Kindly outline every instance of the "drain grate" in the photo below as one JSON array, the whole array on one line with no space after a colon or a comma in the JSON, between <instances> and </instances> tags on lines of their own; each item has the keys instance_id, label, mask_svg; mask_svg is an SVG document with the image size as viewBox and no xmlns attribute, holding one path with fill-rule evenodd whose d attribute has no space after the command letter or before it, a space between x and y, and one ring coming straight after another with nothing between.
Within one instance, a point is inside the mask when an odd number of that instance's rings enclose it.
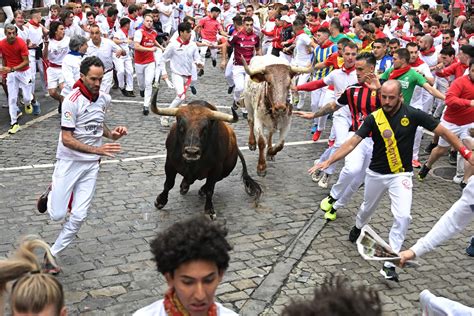
<instances>
[{"instance_id":1,"label":"drain grate","mask_svg":"<svg viewBox=\"0 0 474 316\"><path fill-rule=\"evenodd\" d=\"M432 170L432 171L434 175L442 178L446 180L452 180L456 173L456 167L438 167Z\"/></svg>"}]
</instances>

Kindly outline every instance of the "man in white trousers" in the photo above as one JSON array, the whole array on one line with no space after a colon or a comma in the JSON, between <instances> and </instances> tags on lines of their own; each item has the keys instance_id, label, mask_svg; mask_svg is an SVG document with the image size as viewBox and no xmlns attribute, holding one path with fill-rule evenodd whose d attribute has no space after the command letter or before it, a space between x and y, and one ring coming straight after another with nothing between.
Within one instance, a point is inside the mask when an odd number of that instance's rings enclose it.
<instances>
[{"instance_id":1,"label":"man in white trousers","mask_svg":"<svg viewBox=\"0 0 474 316\"><path fill-rule=\"evenodd\" d=\"M77 81L72 92L63 100L61 118L61 129L56 156L57 160L52 179L52 183L37 201L37 208L40 213L48 212L51 219L55 221L63 220L67 214L68 204L72 195L71 212L58 237L51 248L51 253L55 257L69 245L74 239L86 217L94 194L101 156L112 156L120 151L121 147L119 143L110 143L102 144L102 136L106 137L115 141L127 134L127 127L119 126L111 130L104 124L106 109L110 106L111 96L100 91L101 83L104 73L104 64L98 57L92 56L84 59L80 65L81 79ZM61 271L45 258L44 271L48 273L56 274Z\"/></svg>"},{"instance_id":2,"label":"man in white trousers","mask_svg":"<svg viewBox=\"0 0 474 316\"><path fill-rule=\"evenodd\" d=\"M155 58L154 53L158 50L159 44L156 39L157 33L153 28L153 18L151 14L145 14L143 24L141 28L135 31L134 36L134 47L135 51L134 58L136 75L141 97L144 97L143 113L145 116L149 114L149 109L152 91L152 86L155 75Z\"/></svg>"},{"instance_id":3,"label":"man in white trousers","mask_svg":"<svg viewBox=\"0 0 474 316\"><path fill-rule=\"evenodd\" d=\"M389 234L389 243L394 252L399 252L401 248L411 220L412 184L413 167L411 163L413 151L413 143L417 128L420 125L438 135L442 136L458 150L462 149L463 145L457 137L429 115L423 112L403 104L403 96L400 82L393 80L389 80L382 85L381 92L381 98L382 108L374 112L366 118L357 132L349 139L326 161L317 165L318 168L325 169L333 163L346 157L363 139L371 135L374 143L372 157L365 180L364 201L357 214L355 226L350 231L349 240L354 243L360 235L361 228L369 222L385 192L389 193L394 221ZM398 282L398 275L392 262L385 262L380 272L386 279ZM471 156L469 162L474 165L474 160Z\"/></svg>"},{"instance_id":4,"label":"man in white trousers","mask_svg":"<svg viewBox=\"0 0 474 316\"><path fill-rule=\"evenodd\" d=\"M113 56L118 57L125 56L127 53L111 40L107 38L103 38L100 27L97 25L93 25L90 29L90 39L88 42L88 48L85 56L95 56L101 59L104 64L104 74L101 85L101 91L108 94L113 85Z\"/></svg>"},{"instance_id":5,"label":"man in white trousers","mask_svg":"<svg viewBox=\"0 0 474 316\"><path fill-rule=\"evenodd\" d=\"M232 76L235 88L234 89L234 98L233 107L235 111L238 107L242 92L244 89L246 74L243 64L242 58L249 64L251 59L256 55L261 55L260 41L258 35L254 33L253 20L252 18L247 16L243 20L243 28L242 28L234 33L229 43L234 48L233 52L234 56L233 61ZM243 115L246 120L248 114L243 110Z\"/></svg>"},{"instance_id":6,"label":"man in white trousers","mask_svg":"<svg viewBox=\"0 0 474 316\"><path fill-rule=\"evenodd\" d=\"M166 48L162 58L164 64L169 60L171 73L171 80L174 86L177 96L171 103L169 107L173 108L178 106L183 103L186 98L186 93L191 84L193 71L193 64L196 64L198 68L202 68L204 64L199 53L196 43L191 41L191 24L187 22L183 22L178 25L178 33L179 35L176 41L171 41ZM161 125L165 127L169 126L169 122L167 117L163 116L161 118ZM167 74L162 78L167 79Z\"/></svg>"},{"instance_id":7,"label":"man in white trousers","mask_svg":"<svg viewBox=\"0 0 474 316\"><path fill-rule=\"evenodd\" d=\"M118 45L125 53L125 55L118 57L114 56L113 61L117 74L118 86L122 93L126 97L135 97L133 90L133 70L132 59L129 45L131 41L128 37L128 34L130 26L130 19L125 17L120 19L120 28L115 31L113 38L114 43Z\"/></svg>"}]
</instances>

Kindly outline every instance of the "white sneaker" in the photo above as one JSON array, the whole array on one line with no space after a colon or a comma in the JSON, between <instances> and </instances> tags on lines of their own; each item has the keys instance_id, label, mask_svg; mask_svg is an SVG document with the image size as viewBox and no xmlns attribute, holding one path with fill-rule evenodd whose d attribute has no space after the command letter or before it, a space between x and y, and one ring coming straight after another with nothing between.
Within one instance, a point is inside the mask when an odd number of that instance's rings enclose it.
<instances>
[{"instance_id":1,"label":"white sneaker","mask_svg":"<svg viewBox=\"0 0 474 316\"><path fill-rule=\"evenodd\" d=\"M454 183L459 184L463 181L464 176L463 175L459 176L461 175L455 175L452 180Z\"/></svg>"},{"instance_id":2,"label":"white sneaker","mask_svg":"<svg viewBox=\"0 0 474 316\"><path fill-rule=\"evenodd\" d=\"M330 179L331 176L329 174L323 173L323 175L319 181L318 184L319 187L324 188L328 188L329 183Z\"/></svg>"},{"instance_id":3,"label":"white sneaker","mask_svg":"<svg viewBox=\"0 0 474 316\"><path fill-rule=\"evenodd\" d=\"M320 170L318 170L314 172L311 177L313 182L318 183L321 179L324 173Z\"/></svg>"},{"instance_id":4,"label":"white sneaker","mask_svg":"<svg viewBox=\"0 0 474 316\"><path fill-rule=\"evenodd\" d=\"M160 121L161 125L161 126L166 127L170 126L169 125L169 121L167 117L161 117Z\"/></svg>"}]
</instances>

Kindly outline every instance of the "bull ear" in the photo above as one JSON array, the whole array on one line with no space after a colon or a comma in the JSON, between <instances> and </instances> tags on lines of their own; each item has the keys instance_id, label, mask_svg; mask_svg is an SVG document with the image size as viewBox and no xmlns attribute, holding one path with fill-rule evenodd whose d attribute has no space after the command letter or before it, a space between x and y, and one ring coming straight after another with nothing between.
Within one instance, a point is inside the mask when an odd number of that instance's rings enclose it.
<instances>
[{"instance_id":1,"label":"bull ear","mask_svg":"<svg viewBox=\"0 0 474 316\"><path fill-rule=\"evenodd\" d=\"M264 81L265 81L265 75L262 73L257 73L259 74L255 74L251 76L250 75L251 80L253 80L255 82L260 83Z\"/></svg>"}]
</instances>

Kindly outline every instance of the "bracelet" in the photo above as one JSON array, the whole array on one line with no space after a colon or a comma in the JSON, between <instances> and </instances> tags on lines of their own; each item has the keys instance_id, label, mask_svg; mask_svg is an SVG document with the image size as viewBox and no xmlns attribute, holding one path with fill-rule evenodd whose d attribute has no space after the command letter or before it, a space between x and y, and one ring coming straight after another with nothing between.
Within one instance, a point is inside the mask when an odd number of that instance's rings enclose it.
<instances>
[{"instance_id":1,"label":"bracelet","mask_svg":"<svg viewBox=\"0 0 474 316\"><path fill-rule=\"evenodd\" d=\"M470 159L472 155L472 151L467 148L466 146L462 146L459 150L459 152L461 155L465 160L469 160Z\"/></svg>"}]
</instances>

